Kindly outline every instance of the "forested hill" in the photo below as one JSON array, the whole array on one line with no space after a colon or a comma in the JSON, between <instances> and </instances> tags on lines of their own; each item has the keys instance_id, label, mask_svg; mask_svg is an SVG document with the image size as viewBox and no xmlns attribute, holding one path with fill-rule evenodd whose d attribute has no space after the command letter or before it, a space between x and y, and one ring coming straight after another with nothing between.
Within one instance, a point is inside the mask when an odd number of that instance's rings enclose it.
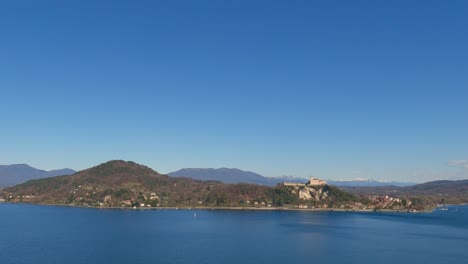
<instances>
[{"instance_id":1,"label":"forested hill","mask_svg":"<svg viewBox=\"0 0 468 264\"><path fill-rule=\"evenodd\" d=\"M272 187L249 184L226 184L216 181L202 181L185 178L175 178L160 174L148 167L132 162L116 160L107 162L92 168L81 171L73 175L56 177L34 180L3 190L1 196L5 201L16 202L41 203L92 206L119 207L136 206L154 207L175 206L181 207L204 206L276 206L308 204L319 206L323 204L338 206L356 201L356 197L331 186L316 187L314 192L320 193L310 200L299 199L298 191L280 185Z\"/></svg>"}]
</instances>

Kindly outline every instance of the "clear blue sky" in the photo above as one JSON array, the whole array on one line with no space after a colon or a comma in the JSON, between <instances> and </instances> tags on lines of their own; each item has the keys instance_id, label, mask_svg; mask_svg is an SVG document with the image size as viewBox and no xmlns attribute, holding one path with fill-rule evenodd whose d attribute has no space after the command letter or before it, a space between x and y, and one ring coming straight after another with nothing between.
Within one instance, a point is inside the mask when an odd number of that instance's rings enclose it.
<instances>
[{"instance_id":1,"label":"clear blue sky","mask_svg":"<svg viewBox=\"0 0 468 264\"><path fill-rule=\"evenodd\" d=\"M350 179L358 177L392 180L419 181L468 178L468 1L189 1L81 1L1 1L0 9L0 164L25 163L44 169L68 167L79 170L113 159L133 160L165 173L185 167L234 167L270 176L289 175L304 177L311 175L326 179Z\"/></svg>"}]
</instances>

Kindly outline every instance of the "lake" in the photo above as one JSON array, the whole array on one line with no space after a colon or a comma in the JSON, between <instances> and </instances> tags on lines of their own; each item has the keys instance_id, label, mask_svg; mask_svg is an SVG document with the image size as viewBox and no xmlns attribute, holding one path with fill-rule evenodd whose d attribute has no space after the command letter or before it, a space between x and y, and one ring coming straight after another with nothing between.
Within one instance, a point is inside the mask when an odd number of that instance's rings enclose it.
<instances>
[{"instance_id":1,"label":"lake","mask_svg":"<svg viewBox=\"0 0 468 264\"><path fill-rule=\"evenodd\" d=\"M346 212L277 211L193 210L134 210L100 209L11 204L0 204L0 264L97 263L264 263L425 263L462 263L468 261L468 206L450 206L447 211L437 210L430 213L368 213Z\"/></svg>"}]
</instances>

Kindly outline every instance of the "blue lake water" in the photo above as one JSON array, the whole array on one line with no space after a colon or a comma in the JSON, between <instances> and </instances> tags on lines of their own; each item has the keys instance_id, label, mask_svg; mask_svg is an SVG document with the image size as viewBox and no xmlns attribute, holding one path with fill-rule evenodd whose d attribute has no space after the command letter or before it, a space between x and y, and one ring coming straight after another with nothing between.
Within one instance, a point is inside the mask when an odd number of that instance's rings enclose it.
<instances>
[{"instance_id":1,"label":"blue lake water","mask_svg":"<svg viewBox=\"0 0 468 264\"><path fill-rule=\"evenodd\" d=\"M264 263L422 263L468 263L468 206L451 206L448 211L437 211L430 213L367 213L333 212L279 211L171 210L122 210L75 208L32 205L0 204L0 263L30 264L69 263Z\"/></svg>"}]
</instances>

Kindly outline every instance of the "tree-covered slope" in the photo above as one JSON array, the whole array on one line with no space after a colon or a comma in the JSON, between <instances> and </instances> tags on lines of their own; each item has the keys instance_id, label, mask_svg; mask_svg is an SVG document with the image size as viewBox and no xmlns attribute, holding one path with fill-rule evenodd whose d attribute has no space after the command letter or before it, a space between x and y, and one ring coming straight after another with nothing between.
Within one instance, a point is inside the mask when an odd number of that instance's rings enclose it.
<instances>
[{"instance_id":1,"label":"tree-covered slope","mask_svg":"<svg viewBox=\"0 0 468 264\"><path fill-rule=\"evenodd\" d=\"M303 207L349 208L355 203L363 199L345 192L335 187L326 185L320 186L311 186L293 187L278 185L273 187L251 184L225 184L218 181L203 181L186 178L175 178L160 174L148 167L132 162L116 160L107 162L79 172L73 175L53 177L34 180L3 190L0 195L5 201L16 202L93 206L118 207L142 206L149 207L185 207L206 206L213 207L217 206L228 207L275 207L282 206Z\"/></svg>"}]
</instances>

